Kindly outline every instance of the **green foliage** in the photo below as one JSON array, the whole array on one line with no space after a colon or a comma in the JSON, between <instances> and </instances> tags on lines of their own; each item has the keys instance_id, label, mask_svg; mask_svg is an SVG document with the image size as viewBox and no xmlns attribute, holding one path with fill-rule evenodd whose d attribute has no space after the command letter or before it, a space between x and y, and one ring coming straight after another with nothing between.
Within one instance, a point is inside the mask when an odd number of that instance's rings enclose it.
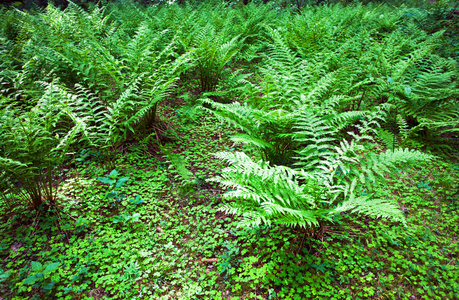
<instances>
[{"instance_id":1,"label":"green foliage","mask_svg":"<svg viewBox=\"0 0 459 300\"><path fill-rule=\"evenodd\" d=\"M37 209L45 199L51 205L55 204L55 193L53 184L58 177L60 164L66 160L68 152L78 135L86 130L87 124L81 119L77 117L69 101L60 97L56 84L46 85L45 94L38 100L36 105L29 111L10 105L4 102L0 104L3 113L0 122L0 133L2 137L0 144L0 164L2 172L2 181L9 181L13 184L2 183L8 190L17 191L18 185L21 189L18 194L24 193L33 206Z\"/></svg>"},{"instance_id":2,"label":"green foliage","mask_svg":"<svg viewBox=\"0 0 459 300\"><path fill-rule=\"evenodd\" d=\"M237 46L241 43L239 36L228 39L226 28L218 30L212 26L208 25L201 30L196 36L192 43L193 50L191 50L194 56L199 76L200 76L201 92L209 92L214 91L222 75L223 68L239 50Z\"/></svg>"},{"instance_id":3,"label":"green foliage","mask_svg":"<svg viewBox=\"0 0 459 300\"><path fill-rule=\"evenodd\" d=\"M236 134L230 138L235 142L241 142L253 146L261 152L263 157L266 161L270 161L276 164L289 164L292 153L292 138L285 134L291 131L293 124L293 118L291 114L281 109L270 111L266 109L256 109L246 105L241 105L237 102L230 104L221 104L205 98L203 102L212 105L213 110L205 109L210 112L222 122L227 123L235 127L244 131L244 134Z\"/></svg>"},{"instance_id":4,"label":"green foliage","mask_svg":"<svg viewBox=\"0 0 459 300\"><path fill-rule=\"evenodd\" d=\"M225 252L220 256L221 260L219 264L220 269L221 269L220 273L226 273L225 277L223 278L227 278L229 273L230 274L235 272L231 271L233 267L237 267L239 264L236 257L239 255L239 248L236 242L236 244L232 244L227 241L225 241L225 242L222 246L226 248Z\"/></svg>"},{"instance_id":5,"label":"green foliage","mask_svg":"<svg viewBox=\"0 0 459 300\"><path fill-rule=\"evenodd\" d=\"M176 172L175 180L176 179L181 183L181 188L180 192L185 192L188 190L192 189L202 181L191 171L187 168L185 160L179 155L175 153L173 153L171 149L164 147L160 150L166 155L168 162L170 162L170 168Z\"/></svg>"},{"instance_id":6,"label":"green foliage","mask_svg":"<svg viewBox=\"0 0 459 300\"><path fill-rule=\"evenodd\" d=\"M416 48L406 56L398 58L392 57L400 55L395 53L382 53L380 57L388 70L384 71L382 67L377 71L388 75L374 81L377 85L377 92L379 96L386 97L388 103L393 105L392 109L394 118L388 118L387 123L399 123L401 142L405 143L409 138L413 138L415 134L424 131L424 140L428 141L429 135L435 132L439 133L454 130L457 125L458 108L455 100L457 96L456 63L452 60L445 59L431 54L434 42L441 34L437 34L424 41L418 42ZM397 41L397 45L402 43L398 42L401 37L394 36L388 37Z\"/></svg>"},{"instance_id":7,"label":"green foliage","mask_svg":"<svg viewBox=\"0 0 459 300\"><path fill-rule=\"evenodd\" d=\"M349 185L337 185L334 176L336 169L324 170L319 168L307 171L293 169L281 166L271 167L262 161L254 162L243 153L218 153L217 158L225 160L231 165L223 170L223 176L212 179L227 187L231 187L232 191L226 193L224 197L237 200L223 207L223 211L244 216L241 226L258 226L262 224L275 224L305 227L317 226L325 221L332 221L334 216L347 211L359 213L370 216L387 218L404 222L402 211L395 205L382 199L372 199L366 196L356 196L356 183L355 174ZM381 174L378 169L386 171L395 167L395 163L425 161L431 158L421 153L415 153L403 150L392 153L386 152L379 161L375 156L370 156L368 166L363 167L363 176L366 174L373 178L373 172ZM349 162L349 159L342 155L338 158L325 158L330 162L334 162L337 168L342 164L340 160ZM302 163L312 169L314 164ZM349 176L350 172L341 171ZM339 196L344 193L344 198Z\"/></svg>"},{"instance_id":8,"label":"green foliage","mask_svg":"<svg viewBox=\"0 0 459 300\"><path fill-rule=\"evenodd\" d=\"M231 191L226 193L225 198L236 199L236 203L221 208L231 213L245 216L241 226L257 226L263 223L268 224L275 223L291 226L298 225L304 227L315 225L319 225L319 220L322 216L315 198L319 197L321 190L317 188L314 193L310 193L316 185L314 179L286 167L281 166L272 168L262 161L254 162L243 153L238 152L234 153L220 153L215 156L224 160L231 165L224 169L222 177L212 179L219 182L225 187L231 187ZM305 181L301 187L299 181Z\"/></svg>"},{"instance_id":9,"label":"green foliage","mask_svg":"<svg viewBox=\"0 0 459 300\"><path fill-rule=\"evenodd\" d=\"M393 105L384 126L395 134L398 144L416 146L420 143L427 144L440 133L450 130L455 131L457 127L457 62L437 55L436 48L441 42L443 31L430 34L419 28L411 18L405 19L404 15L410 14L406 7L395 10L383 5L373 9L359 4L353 4L345 7L338 5L320 8L312 8L292 17L291 21L271 32L271 58L267 64L268 86L261 85L263 97L272 98L277 105L285 105L284 102L292 103L300 100L301 94L308 95L308 91L317 91L314 101L333 96L345 97L340 100L341 109L352 110L364 110L377 104L388 103ZM399 123L398 114L403 118L404 128L403 132L389 129ZM358 18L361 22L352 22ZM254 98L255 103L261 100Z\"/></svg>"},{"instance_id":10,"label":"green foliage","mask_svg":"<svg viewBox=\"0 0 459 300\"><path fill-rule=\"evenodd\" d=\"M175 54L176 38L167 36L167 31L156 32L145 23L138 24L132 36L128 36L124 29L105 15L105 8L101 9L94 5L88 12L72 2L64 12L50 5L44 14L23 16L24 28L28 30L31 41L24 50L21 59L27 63L17 77L11 79L23 85L23 93L29 93L26 83L31 84L36 80L49 81L58 76L63 86L63 93L68 93L67 97L73 97L75 86L78 93L78 99L73 99L80 107L80 118L89 118L95 132L92 142L100 147L109 147L113 151L127 137L128 133L147 128L156 121L157 106L168 93L189 57Z\"/></svg>"},{"instance_id":11,"label":"green foliage","mask_svg":"<svg viewBox=\"0 0 459 300\"><path fill-rule=\"evenodd\" d=\"M27 1L0 10L0 296L6 299L387 299L455 299L459 297L457 260L459 166L457 162L457 15L452 1L389 4L331 3L316 5L312 1L254 0L246 6L240 1L179 1L172 3L104 0L97 3L71 3L63 10L57 4L42 8ZM217 153L222 160L209 159L209 153ZM447 150L448 156L440 155L436 149Z\"/></svg>"},{"instance_id":12,"label":"green foliage","mask_svg":"<svg viewBox=\"0 0 459 300\"><path fill-rule=\"evenodd\" d=\"M21 283L24 285L30 285L36 287L41 286L43 290L48 291L48 292L52 290L56 282L52 278L52 273L55 273L56 269L58 268L60 264L59 262L51 263L47 264L46 266L41 264L40 262L32 261L31 264L31 272L27 278ZM50 283L45 283L49 280L50 278Z\"/></svg>"},{"instance_id":13,"label":"green foliage","mask_svg":"<svg viewBox=\"0 0 459 300\"><path fill-rule=\"evenodd\" d=\"M119 173L114 169L106 176L97 178L99 181L105 184L109 184L110 188L114 187L118 188L122 186L125 182L129 180L129 177L126 177L118 178Z\"/></svg>"}]
</instances>

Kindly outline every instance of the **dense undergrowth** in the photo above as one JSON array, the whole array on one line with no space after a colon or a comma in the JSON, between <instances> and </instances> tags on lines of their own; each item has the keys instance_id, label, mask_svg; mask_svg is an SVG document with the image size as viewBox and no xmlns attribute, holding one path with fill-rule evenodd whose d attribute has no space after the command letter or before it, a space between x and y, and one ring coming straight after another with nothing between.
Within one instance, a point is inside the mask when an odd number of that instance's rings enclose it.
<instances>
[{"instance_id":1,"label":"dense undergrowth","mask_svg":"<svg viewBox=\"0 0 459 300\"><path fill-rule=\"evenodd\" d=\"M64 10L52 5L29 10L5 9L0 10L0 192L0 299L457 299L459 295L458 243L459 197L458 7L446 1L410 6L345 3L303 6L302 10L286 8L285 1L271 1L267 5L207 2L203 4L142 6L125 0L105 4L70 5Z\"/></svg>"}]
</instances>

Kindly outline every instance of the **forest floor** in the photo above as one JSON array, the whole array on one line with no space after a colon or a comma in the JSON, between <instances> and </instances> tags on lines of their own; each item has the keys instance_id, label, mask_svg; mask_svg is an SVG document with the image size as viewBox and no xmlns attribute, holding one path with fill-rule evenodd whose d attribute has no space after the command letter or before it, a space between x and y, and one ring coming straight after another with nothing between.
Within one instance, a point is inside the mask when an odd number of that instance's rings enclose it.
<instances>
[{"instance_id":1,"label":"forest floor","mask_svg":"<svg viewBox=\"0 0 459 300\"><path fill-rule=\"evenodd\" d=\"M378 195L397 199L406 214L408 226L404 227L400 224L343 214L340 222L325 226L313 234L307 231L276 226L242 229L238 227L239 218L219 211L223 189L208 180L220 171L223 165L211 155L219 151L237 151L243 149L228 140L234 130L201 113L193 116L179 108L180 98L175 98L178 104L162 108L160 113L177 125L158 125L148 137L136 142L126 142L121 153L110 163L98 160L99 153L83 149L67 167L67 175L59 188L59 207L51 211L36 211L20 206L8 215L3 214L0 226L0 289L5 299L298 299L454 299L459 295L458 242L459 207L458 196L459 163L457 157L440 157L428 166L420 166L374 187Z\"/></svg>"}]
</instances>

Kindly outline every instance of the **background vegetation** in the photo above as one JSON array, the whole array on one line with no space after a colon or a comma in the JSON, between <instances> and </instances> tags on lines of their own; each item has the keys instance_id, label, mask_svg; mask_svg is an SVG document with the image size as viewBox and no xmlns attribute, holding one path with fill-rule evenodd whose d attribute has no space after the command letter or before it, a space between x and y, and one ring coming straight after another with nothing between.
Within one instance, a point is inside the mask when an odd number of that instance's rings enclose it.
<instances>
[{"instance_id":1,"label":"background vegetation","mask_svg":"<svg viewBox=\"0 0 459 300\"><path fill-rule=\"evenodd\" d=\"M458 299L459 295L458 243L459 201L458 103L459 11L452 1L377 4L342 1L335 3L303 1L190 1L164 2L160 1L40 2L12 2L0 9L0 292L2 299Z\"/></svg>"}]
</instances>

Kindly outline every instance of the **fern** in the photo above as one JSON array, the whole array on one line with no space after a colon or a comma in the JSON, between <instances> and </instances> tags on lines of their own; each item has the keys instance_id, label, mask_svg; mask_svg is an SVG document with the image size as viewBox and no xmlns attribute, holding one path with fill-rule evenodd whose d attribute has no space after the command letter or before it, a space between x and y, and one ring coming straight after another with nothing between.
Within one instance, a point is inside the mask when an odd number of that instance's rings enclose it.
<instances>
[{"instance_id":1,"label":"fern","mask_svg":"<svg viewBox=\"0 0 459 300\"><path fill-rule=\"evenodd\" d=\"M337 132L335 127L330 126L330 122L324 118L319 116L310 110L305 110L298 119L295 128L294 139L300 143L303 148L298 152L299 156L297 158L302 162L298 163L306 167L305 161L307 164L307 168L312 169L317 168L317 165L321 164L325 161L329 160L330 156L334 155L332 148L333 143L336 139L336 134Z\"/></svg>"},{"instance_id":2,"label":"fern","mask_svg":"<svg viewBox=\"0 0 459 300\"><path fill-rule=\"evenodd\" d=\"M395 149L396 146L397 148L399 143L395 134L387 130L382 129L378 129L380 130L377 130L377 136L380 141L384 144L387 149L391 149L391 150Z\"/></svg>"},{"instance_id":3,"label":"fern","mask_svg":"<svg viewBox=\"0 0 459 300\"><path fill-rule=\"evenodd\" d=\"M445 130L456 127L455 121L459 111L459 107L456 100L458 94L456 77L457 67L455 62L450 59L441 58L433 54L442 32L439 32L427 37L425 33L415 28L409 27L403 30L394 31L387 39L387 43L383 48L381 45L373 46L377 53L377 64L369 63L372 67L369 71L380 78L373 80L373 87L367 94L380 99L385 102L392 104L391 111L391 117L385 121L394 125L403 123L402 127L398 126L404 136L402 144L406 142L415 145L416 133L426 130L435 136L435 131L443 125Z\"/></svg>"},{"instance_id":4,"label":"fern","mask_svg":"<svg viewBox=\"0 0 459 300\"><path fill-rule=\"evenodd\" d=\"M258 226L264 224L270 225L275 224L304 227L318 226L325 221L332 221L335 215L347 211L375 217L389 218L395 221L405 222L402 211L394 204L380 199L369 199L365 197L356 197L351 193L335 208L332 202L325 200L341 188L325 182L323 178L317 177L310 173L281 166L272 167L263 161L253 162L249 157L242 153L219 153L215 156L227 162L229 166L222 171L222 176L211 179L211 181L217 181L225 187L231 187L232 191L225 193L224 197L235 201L221 207L223 211L234 214L241 215L243 219L239 226Z\"/></svg>"},{"instance_id":5,"label":"fern","mask_svg":"<svg viewBox=\"0 0 459 300\"><path fill-rule=\"evenodd\" d=\"M260 87L254 91L253 95L249 101L256 103L268 101L271 103L273 108L285 108L297 101L301 101L301 96L306 94L309 87L311 87L311 83L314 79L311 73L311 68L307 61L302 60L295 55L286 45L278 30L269 29L268 31L273 42L269 45L270 49L269 54L265 57L266 63L260 70L265 76L265 80L261 82ZM258 98L261 93L263 99Z\"/></svg>"},{"instance_id":6,"label":"fern","mask_svg":"<svg viewBox=\"0 0 459 300\"><path fill-rule=\"evenodd\" d=\"M182 157L179 154L173 153L171 149L166 147L162 147L161 150L166 156L169 163L171 164L170 167L174 169L177 173L176 178L182 181L185 186L194 186L200 182L196 175L186 167L186 163Z\"/></svg>"},{"instance_id":7,"label":"fern","mask_svg":"<svg viewBox=\"0 0 459 300\"><path fill-rule=\"evenodd\" d=\"M214 90L221 76L224 67L238 51L239 37L238 35L228 40L225 35L225 31L217 33L218 31L210 25L206 25L196 37L193 43L193 52L200 78L202 92L208 92Z\"/></svg>"},{"instance_id":8,"label":"fern","mask_svg":"<svg viewBox=\"0 0 459 300\"><path fill-rule=\"evenodd\" d=\"M382 217L397 221L405 222L401 210L394 204L382 199L371 199L371 197L356 196L363 191L356 188L358 180L369 188L372 182L385 180L385 176L405 166L430 160L433 156L406 149L397 149L378 154L365 152L365 147L356 143L365 139L372 140L368 133L385 112L377 111L370 113L338 113L333 110L333 103L324 102L325 106L334 114L323 116L318 112L320 108L303 106L299 111L288 115L289 124L293 124L294 134L279 133L278 136L292 138L296 147L301 148L297 152L295 169L277 165L270 166L267 159L255 162L243 153L218 153L217 157L226 161L230 166L222 171L222 176L213 179L225 186L235 189L225 194L226 198L235 200L222 208L223 211L244 216L242 225L255 226L274 223L283 225L306 227L319 225L324 221L332 221L334 215L347 211L375 217ZM238 104L228 105L218 104L216 113L222 120L226 120L240 126L247 134L237 136L233 139L251 144L265 151L273 151L273 143L266 143L266 139L256 137L263 125L251 127L247 124L241 124L241 119L248 123L247 116L260 122L261 112L254 109L244 109ZM362 116L364 121L360 126L361 135L354 133L355 139L349 142L345 139L337 145L339 130ZM238 112L237 119L229 113ZM265 113L265 118L275 112Z\"/></svg>"},{"instance_id":9,"label":"fern","mask_svg":"<svg viewBox=\"0 0 459 300\"><path fill-rule=\"evenodd\" d=\"M294 124L294 115L281 109L272 111L268 111L265 109L255 109L250 106L237 103L225 104L217 103L208 99L202 100L214 108L214 110L203 108L222 122L227 123L245 132L244 133L235 135L230 139L236 142L241 142L252 146L259 150L264 160L274 163L286 165L291 163L290 159L293 153L294 146L294 142L289 134Z\"/></svg>"},{"instance_id":10,"label":"fern","mask_svg":"<svg viewBox=\"0 0 459 300\"><path fill-rule=\"evenodd\" d=\"M314 225L318 225L320 214L313 209L316 207L314 196L307 193L305 186L301 187L295 177L298 173L290 168L280 167L272 168L267 164L262 161L256 163L244 154L239 152L235 153L220 153L215 156L220 159L227 161L231 166L223 170L223 176L211 180L219 182L225 187L230 187L234 190L225 194L225 198L236 199L236 203L224 207L221 209L232 213L242 215L245 217L241 226L254 226L262 224L260 223L270 224L278 221L283 224L288 225L299 225L304 227Z\"/></svg>"},{"instance_id":11,"label":"fern","mask_svg":"<svg viewBox=\"0 0 459 300\"><path fill-rule=\"evenodd\" d=\"M297 165L310 171L316 174L321 174L323 170L341 171L348 182L352 182L353 178L359 178L362 183L367 185L378 180L384 181L384 174L389 174L401 166L429 160L432 157L417 151L410 151L407 149L395 149L394 145L391 146L392 151L387 151L379 154L369 153L365 153L365 159L361 158L357 153L362 153L364 147L356 144L357 141L361 142L365 136L365 132L371 129L371 115L366 115L367 121L361 127L360 135L354 134L355 139L350 143L345 140L341 141L339 146L335 145L338 137L338 129L329 125L332 124L333 116L328 116L329 121L323 117L321 118L310 110L302 113L301 117L294 128L293 138L298 141L303 148L297 152ZM394 138L393 135L386 135L386 141L389 142L388 138ZM372 137L368 136L368 140L372 141ZM373 117L377 117L376 113Z\"/></svg>"},{"instance_id":12,"label":"fern","mask_svg":"<svg viewBox=\"0 0 459 300\"><path fill-rule=\"evenodd\" d=\"M55 205L55 180L58 176L58 167L66 158L68 150L75 142L82 132L86 131L87 125L83 119L75 118L69 102L59 96L58 87L54 84L46 85L45 94L37 101L37 105L29 111L22 111L10 105L3 108L3 113L0 119L0 132L2 136L0 143L0 168L2 172L1 177L17 184L20 188L17 194L27 194L28 199L35 208L40 207L45 199L51 205ZM9 184L8 189L14 191L17 186Z\"/></svg>"},{"instance_id":13,"label":"fern","mask_svg":"<svg viewBox=\"0 0 459 300\"><path fill-rule=\"evenodd\" d=\"M402 222L406 227L406 221L400 208L396 205L385 200L381 199L369 199L369 197L355 197L352 193L349 198L338 205L336 209L334 209L333 214L337 214L343 212L357 213L363 215L365 215L377 218L387 218L393 221L398 222Z\"/></svg>"},{"instance_id":14,"label":"fern","mask_svg":"<svg viewBox=\"0 0 459 300\"><path fill-rule=\"evenodd\" d=\"M416 164L417 163L429 161L432 157L432 156L418 151L406 149L396 149L394 150L388 150L379 154L372 153L366 154L365 158L360 158L357 163L348 167L351 169L352 177L358 177L362 184L367 184L367 187L370 188L369 182L381 181L385 183L385 175L396 173L400 168Z\"/></svg>"}]
</instances>

